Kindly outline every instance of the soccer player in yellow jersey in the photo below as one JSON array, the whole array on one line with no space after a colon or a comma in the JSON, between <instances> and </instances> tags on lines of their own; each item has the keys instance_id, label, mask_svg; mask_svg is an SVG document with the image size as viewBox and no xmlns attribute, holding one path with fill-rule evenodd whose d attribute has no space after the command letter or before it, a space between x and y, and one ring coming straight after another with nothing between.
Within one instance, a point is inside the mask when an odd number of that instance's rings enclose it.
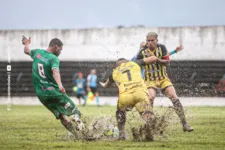
<instances>
[{"instance_id":1,"label":"soccer player in yellow jersey","mask_svg":"<svg viewBox=\"0 0 225 150\"><path fill-rule=\"evenodd\" d=\"M162 89L162 90L167 97L171 100L174 106L174 108L180 119L183 126L183 131L186 132L186 131L190 132L194 130L193 128L188 125L185 116L184 112L183 107L179 100L173 85L168 77L166 70L166 66L169 62L168 56L179 51L183 49L182 45L176 48L177 49L168 53L166 47L162 44L158 44L158 37L157 33L153 32L151 32L147 34L146 39L146 47L143 48L139 53L136 59L141 59L145 58L149 56L155 56L160 59L165 59L168 61L166 62L155 62L151 64L148 64L143 67L145 70L145 82L147 86L149 94L149 98L152 105L153 107L153 102L156 96L156 89L158 88Z\"/></svg>"},{"instance_id":2,"label":"soccer player in yellow jersey","mask_svg":"<svg viewBox=\"0 0 225 150\"><path fill-rule=\"evenodd\" d=\"M117 66L113 71L113 72L109 78L105 83L100 82L100 84L104 87L110 86L111 84L115 82L119 89L119 98L118 100L116 116L118 125L119 133L119 139L125 139L125 129L126 115L126 111L131 110L134 106L136 109L140 114L142 118L145 122L145 132L146 130L145 140L152 141L153 139L153 124L155 117L151 109L151 107L149 99L147 87L142 77L141 72L141 67L139 66L143 66L154 62L161 62L165 61L157 58L158 57L152 56L152 57L144 58L139 60L135 60L134 62L126 60L127 59L122 58L117 60L116 65Z\"/></svg>"}]
</instances>

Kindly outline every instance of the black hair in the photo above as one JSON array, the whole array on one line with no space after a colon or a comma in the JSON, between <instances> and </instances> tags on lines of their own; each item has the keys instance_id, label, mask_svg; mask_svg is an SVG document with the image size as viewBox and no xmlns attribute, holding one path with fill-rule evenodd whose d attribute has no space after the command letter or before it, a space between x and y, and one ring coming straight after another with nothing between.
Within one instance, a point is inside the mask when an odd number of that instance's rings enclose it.
<instances>
[{"instance_id":1,"label":"black hair","mask_svg":"<svg viewBox=\"0 0 225 150\"><path fill-rule=\"evenodd\" d=\"M120 58L116 61L119 62L117 61L128 60L124 58Z\"/></svg>"},{"instance_id":2,"label":"black hair","mask_svg":"<svg viewBox=\"0 0 225 150\"><path fill-rule=\"evenodd\" d=\"M60 39L56 38L55 38L51 40L49 44L49 47L52 47L56 45L60 47L64 46L63 45L62 41Z\"/></svg>"},{"instance_id":3,"label":"black hair","mask_svg":"<svg viewBox=\"0 0 225 150\"><path fill-rule=\"evenodd\" d=\"M124 58L119 58L116 62L116 66L118 66L122 63L125 63L130 61Z\"/></svg>"}]
</instances>

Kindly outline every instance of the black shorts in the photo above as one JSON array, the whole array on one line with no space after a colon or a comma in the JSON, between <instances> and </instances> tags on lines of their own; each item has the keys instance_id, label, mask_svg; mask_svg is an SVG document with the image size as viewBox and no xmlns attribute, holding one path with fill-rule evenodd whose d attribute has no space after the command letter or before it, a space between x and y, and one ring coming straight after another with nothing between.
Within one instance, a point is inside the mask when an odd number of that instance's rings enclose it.
<instances>
[{"instance_id":1,"label":"black shorts","mask_svg":"<svg viewBox=\"0 0 225 150\"><path fill-rule=\"evenodd\" d=\"M95 94L97 91L97 87L90 87L92 93Z\"/></svg>"},{"instance_id":2,"label":"black shorts","mask_svg":"<svg viewBox=\"0 0 225 150\"><path fill-rule=\"evenodd\" d=\"M84 99L85 94L84 94L78 93L80 94L76 94L76 96L78 99L83 98Z\"/></svg>"}]
</instances>

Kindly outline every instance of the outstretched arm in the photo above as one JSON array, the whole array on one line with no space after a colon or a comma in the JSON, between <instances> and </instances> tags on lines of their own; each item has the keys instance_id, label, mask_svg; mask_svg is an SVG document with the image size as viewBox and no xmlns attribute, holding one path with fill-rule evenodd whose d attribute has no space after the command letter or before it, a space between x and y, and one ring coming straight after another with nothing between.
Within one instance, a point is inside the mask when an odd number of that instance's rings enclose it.
<instances>
[{"instance_id":1,"label":"outstretched arm","mask_svg":"<svg viewBox=\"0 0 225 150\"><path fill-rule=\"evenodd\" d=\"M182 44L178 46L177 46L175 50L170 51L168 54L168 56L170 56L183 50L184 48Z\"/></svg>"},{"instance_id":2,"label":"outstretched arm","mask_svg":"<svg viewBox=\"0 0 225 150\"><path fill-rule=\"evenodd\" d=\"M183 45L179 45L181 46L176 47L176 49L169 52L167 55L163 56L163 60L160 60L159 63L166 65L170 63L170 57L169 59L170 56L175 54L183 50Z\"/></svg>"},{"instance_id":3,"label":"outstretched arm","mask_svg":"<svg viewBox=\"0 0 225 150\"><path fill-rule=\"evenodd\" d=\"M31 38L30 36L28 40L24 35L22 38L22 43L24 46L24 53L28 55L30 55L30 48Z\"/></svg>"}]
</instances>

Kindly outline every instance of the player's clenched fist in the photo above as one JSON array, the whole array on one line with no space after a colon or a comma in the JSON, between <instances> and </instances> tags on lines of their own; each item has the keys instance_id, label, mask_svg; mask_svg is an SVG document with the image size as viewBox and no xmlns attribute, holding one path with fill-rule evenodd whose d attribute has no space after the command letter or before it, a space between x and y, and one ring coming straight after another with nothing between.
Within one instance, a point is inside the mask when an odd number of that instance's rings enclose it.
<instances>
[{"instance_id":1,"label":"player's clenched fist","mask_svg":"<svg viewBox=\"0 0 225 150\"><path fill-rule=\"evenodd\" d=\"M24 45L32 43L31 42L31 38L30 36L28 40L25 36L22 36L22 44Z\"/></svg>"}]
</instances>

